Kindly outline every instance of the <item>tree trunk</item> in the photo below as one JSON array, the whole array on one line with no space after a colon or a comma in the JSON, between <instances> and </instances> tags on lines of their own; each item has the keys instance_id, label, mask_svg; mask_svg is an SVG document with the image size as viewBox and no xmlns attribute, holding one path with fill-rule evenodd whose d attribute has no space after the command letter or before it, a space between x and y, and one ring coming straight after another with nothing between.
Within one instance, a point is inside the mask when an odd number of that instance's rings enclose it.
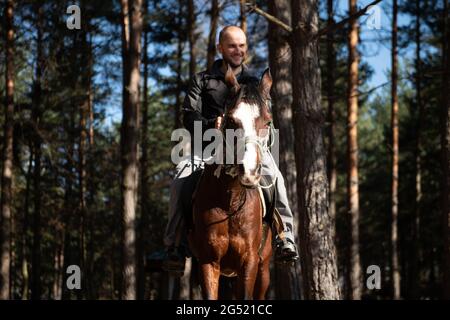
<instances>
[{"instance_id":1,"label":"tree trunk","mask_svg":"<svg viewBox=\"0 0 450 320\"><path fill-rule=\"evenodd\" d=\"M40 186L41 170L41 139L38 133L40 129L42 90L41 84L43 61L43 50L42 46L43 38L42 26L43 22L43 10L42 5L36 4L37 25L37 53L35 77L33 96L33 107L32 114L33 124L36 131L33 142L34 144L34 178L33 182L34 200L33 225L32 267L32 299L35 300L41 298L41 240L41 190Z\"/></svg>"},{"instance_id":2,"label":"tree trunk","mask_svg":"<svg viewBox=\"0 0 450 320\"><path fill-rule=\"evenodd\" d=\"M0 243L1 247L0 252L0 299L5 300L11 298L10 285L10 247L11 227L12 191L13 165L13 138L14 116L14 66L13 62L14 52L14 27L13 22L14 14L13 9L15 1L7 0L4 13L5 23L5 47L6 53L5 57L6 61L5 78L6 89L5 93L5 114L4 137L3 162L2 175L1 204L1 226Z\"/></svg>"},{"instance_id":3,"label":"tree trunk","mask_svg":"<svg viewBox=\"0 0 450 320\"><path fill-rule=\"evenodd\" d=\"M421 50L420 9L420 0L416 0L416 22L415 26L416 46L415 58L416 78L416 99L418 112L417 116L416 137L414 154L415 160L415 202L412 225L412 252L410 277L409 281L411 298L416 299L419 297L419 279L420 239L420 219L421 211L422 189L422 174L421 161L422 143L421 138L424 113L424 106L422 100L422 90L421 59L420 54Z\"/></svg>"},{"instance_id":4,"label":"tree trunk","mask_svg":"<svg viewBox=\"0 0 450 320\"><path fill-rule=\"evenodd\" d=\"M188 35L190 59L189 68L189 79L192 80L196 72L196 36L195 34L196 24L195 5L193 0L188 0Z\"/></svg>"},{"instance_id":5,"label":"tree trunk","mask_svg":"<svg viewBox=\"0 0 450 320\"><path fill-rule=\"evenodd\" d=\"M79 236L80 250L79 254L80 258L80 266L81 270L87 270L86 261L86 201L85 197L86 193L86 162L87 128L87 121L89 101L89 95L87 93L79 106L79 125L78 158L78 183L79 187L78 198L78 211L80 215ZM86 35L82 35L82 46L83 50L82 54L83 56L88 53L84 50L88 50ZM87 80L88 75L84 75L85 81L83 88L88 93L88 89L87 87L89 84ZM83 289L86 289L86 285L88 284L87 277L83 277Z\"/></svg>"},{"instance_id":6,"label":"tree trunk","mask_svg":"<svg viewBox=\"0 0 450 320\"><path fill-rule=\"evenodd\" d=\"M399 146L398 110L397 83L398 76L397 69L397 13L398 9L397 4L397 0L393 0L392 38L392 46L391 50L392 58L392 68L391 75L392 79L391 96L392 111L391 118L392 142L392 160L391 195L391 267L392 291L392 297L397 300L400 299L400 277L398 255L398 168Z\"/></svg>"},{"instance_id":7,"label":"tree trunk","mask_svg":"<svg viewBox=\"0 0 450 320\"><path fill-rule=\"evenodd\" d=\"M329 196L330 200L329 213L331 217L335 220L336 214L336 202L335 198L337 178L335 144L336 119L335 104L335 94L334 90L335 84L336 60L336 54L334 46L334 33L328 31L326 41L326 48L327 82L327 86L328 118L329 125L328 138L328 177L330 185L329 188ZM334 19L333 0L327 0L327 16L328 14L327 27L330 28L335 23Z\"/></svg>"},{"instance_id":8,"label":"tree trunk","mask_svg":"<svg viewBox=\"0 0 450 320\"><path fill-rule=\"evenodd\" d=\"M448 15L448 5L447 0L444 0L444 34L442 46L443 46L443 69L444 73L443 82L443 93L442 116L443 122L441 134L442 169L443 173L442 203L443 247L442 279L443 289L443 298L450 301L450 241L449 237L450 233L450 29Z\"/></svg>"},{"instance_id":9,"label":"tree trunk","mask_svg":"<svg viewBox=\"0 0 450 320\"><path fill-rule=\"evenodd\" d=\"M176 68L177 76L176 84L175 103L175 117L174 130L182 127L181 111L182 103L181 97L183 84L182 81L183 52L184 43L184 39L183 34L185 32L183 22L183 8L184 8L182 0L178 1L179 8L177 37L178 35L177 48L177 70Z\"/></svg>"},{"instance_id":10,"label":"tree trunk","mask_svg":"<svg viewBox=\"0 0 450 320\"><path fill-rule=\"evenodd\" d=\"M270 69L274 83L271 93L272 103L272 110L275 127L279 130L279 147L280 151L279 158L279 166L284 178L292 212L293 212L295 223L293 233L298 234L299 217L297 201L296 174L296 169L289 166L295 162L294 145L294 137L292 123L292 88L291 57L291 49L288 41L289 35L286 31L273 24L269 24L269 59ZM293 268L275 264L275 272L278 285L276 287L276 294L278 299L300 299L300 282L295 280L301 277L299 268ZM281 1L269 1L269 13L289 25L291 24L290 9L290 0L283 0Z\"/></svg>"},{"instance_id":11,"label":"tree trunk","mask_svg":"<svg viewBox=\"0 0 450 320\"><path fill-rule=\"evenodd\" d=\"M359 250L359 193L358 170L358 142L357 134L358 112L358 69L359 59L357 50L358 40L358 23L356 19L352 19L350 23L350 28L348 38L349 61L347 102L348 106L347 131L348 147L347 161L348 167L347 187L348 209L351 221L350 228L351 232L350 245L349 247L350 251L349 267L350 273L350 295L351 299L357 300L361 299L362 291L362 281L361 266ZM356 4L357 0L349 0L350 16L354 15L357 11Z\"/></svg>"},{"instance_id":12,"label":"tree trunk","mask_svg":"<svg viewBox=\"0 0 450 320\"><path fill-rule=\"evenodd\" d=\"M318 45L317 41L310 41L318 29L318 0L303 1L297 0L292 0L293 44L292 51L293 111L297 180L297 192L299 201L300 219L300 251L303 255L301 261L304 289L306 299L339 299L340 295L338 283L336 251L333 235L334 222L328 213L328 186L326 168L326 155L323 136L324 116L320 103L321 99L320 91L321 87Z\"/></svg>"},{"instance_id":13,"label":"tree trunk","mask_svg":"<svg viewBox=\"0 0 450 320\"><path fill-rule=\"evenodd\" d=\"M86 270L87 274L85 278L86 279L87 299L95 299L94 275L94 241L94 213L92 209L95 202L95 187L93 183L93 174L95 171L95 167L93 166L94 142L94 129L93 125L94 119L93 104L94 94L92 86L93 69L94 67L93 54L92 33L89 28L87 43L87 77L86 81L87 99L87 117L89 117L89 122L87 130L89 147L86 151L86 161L88 164L86 168L87 173L85 181L86 186L85 205L86 220L85 223L85 232L87 236L85 248Z\"/></svg>"},{"instance_id":14,"label":"tree trunk","mask_svg":"<svg viewBox=\"0 0 450 320\"><path fill-rule=\"evenodd\" d=\"M247 22L246 9L246 5L245 7L246 0L239 0L240 4L240 26L244 33L247 33Z\"/></svg>"},{"instance_id":15,"label":"tree trunk","mask_svg":"<svg viewBox=\"0 0 450 320\"><path fill-rule=\"evenodd\" d=\"M34 154L32 144L30 141L29 150L29 159L27 172L26 179L26 184L24 204L23 211L22 232L21 239L22 237L21 250L21 262L22 284L22 300L29 300L29 279L28 256L28 243L29 243L27 235L28 234L29 218L30 189L31 187L31 173L33 162L33 158Z\"/></svg>"},{"instance_id":16,"label":"tree trunk","mask_svg":"<svg viewBox=\"0 0 450 320\"><path fill-rule=\"evenodd\" d=\"M139 223L139 236L137 246L137 257L138 261L137 268L137 299L143 300L145 296L145 286L146 280L144 266L145 268L145 255L146 257L145 244L146 240L151 231L149 222L150 212L150 207L148 204L148 160L148 80L148 25L149 21L145 17L144 21L143 50L143 63L144 67L143 76L143 92L141 146L141 157L140 161L141 179L140 187L141 195L141 213ZM144 3L144 18L147 14L148 5L146 0Z\"/></svg>"},{"instance_id":17,"label":"tree trunk","mask_svg":"<svg viewBox=\"0 0 450 320\"><path fill-rule=\"evenodd\" d=\"M124 77L123 116L121 132L122 166L122 190L123 204L122 208L123 220L123 287L122 298L127 300L136 299L136 258L135 227L136 209L138 186L138 150L139 128L139 98L140 62L141 46L140 42L142 27L142 0L129 0L130 8L125 4L126 0L122 0L122 14L124 18L123 29L125 34L122 40L124 46L127 48L126 53L123 57L124 65L126 77ZM126 25L125 20L129 19L129 41L127 44Z\"/></svg>"},{"instance_id":18,"label":"tree trunk","mask_svg":"<svg viewBox=\"0 0 450 320\"><path fill-rule=\"evenodd\" d=\"M207 68L210 70L214 62L216 53L216 39L217 29L219 17L219 5L218 0L212 0L211 7L211 12L210 29L208 41L207 64Z\"/></svg>"}]
</instances>

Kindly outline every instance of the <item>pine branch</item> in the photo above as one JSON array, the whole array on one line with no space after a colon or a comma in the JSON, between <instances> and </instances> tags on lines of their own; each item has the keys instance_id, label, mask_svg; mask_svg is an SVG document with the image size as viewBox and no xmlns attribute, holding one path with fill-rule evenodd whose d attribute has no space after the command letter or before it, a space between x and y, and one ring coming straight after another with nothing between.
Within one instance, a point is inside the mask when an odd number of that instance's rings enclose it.
<instances>
[{"instance_id":1,"label":"pine branch","mask_svg":"<svg viewBox=\"0 0 450 320\"><path fill-rule=\"evenodd\" d=\"M324 35L328 33L334 32L338 29L341 28L349 22L360 17L366 13L369 7L377 4L383 0L375 0L354 14L344 19L339 22L335 23L320 30L310 39L315 40ZM264 11L258 7L255 3L247 3L246 5L250 8L249 12L253 11L258 14L264 17L269 21L277 25L285 30L290 33L293 33L293 28L290 26L284 23L280 20Z\"/></svg>"},{"instance_id":2,"label":"pine branch","mask_svg":"<svg viewBox=\"0 0 450 320\"><path fill-rule=\"evenodd\" d=\"M245 4L250 8L248 12L254 11L256 13L264 17L271 22L277 25L285 30L290 33L292 33L293 29L288 25L282 22L282 21L259 8L256 4L248 3Z\"/></svg>"},{"instance_id":3,"label":"pine branch","mask_svg":"<svg viewBox=\"0 0 450 320\"><path fill-rule=\"evenodd\" d=\"M364 15L369 8L370 7L377 4L383 0L376 0L369 4L365 7L354 14L344 19L339 22L335 23L320 30L319 31L312 39L316 39L328 33L334 32L338 29L342 28L347 23Z\"/></svg>"}]
</instances>

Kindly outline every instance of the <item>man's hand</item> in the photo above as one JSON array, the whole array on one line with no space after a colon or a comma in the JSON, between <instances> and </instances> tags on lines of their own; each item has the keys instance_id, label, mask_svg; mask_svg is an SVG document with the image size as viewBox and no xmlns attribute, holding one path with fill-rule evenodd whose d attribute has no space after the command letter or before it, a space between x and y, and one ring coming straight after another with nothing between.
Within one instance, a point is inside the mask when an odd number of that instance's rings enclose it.
<instances>
[{"instance_id":1,"label":"man's hand","mask_svg":"<svg viewBox=\"0 0 450 320\"><path fill-rule=\"evenodd\" d=\"M222 124L223 119L223 115L218 117L217 116L215 123L215 127L216 129L220 129Z\"/></svg>"}]
</instances>

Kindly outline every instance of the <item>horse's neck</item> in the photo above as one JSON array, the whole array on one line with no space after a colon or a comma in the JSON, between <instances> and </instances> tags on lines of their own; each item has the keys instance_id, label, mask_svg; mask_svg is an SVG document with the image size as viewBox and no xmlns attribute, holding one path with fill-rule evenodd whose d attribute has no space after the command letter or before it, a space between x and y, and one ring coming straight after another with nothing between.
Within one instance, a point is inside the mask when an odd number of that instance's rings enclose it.
<instances>
[{"instance_id":1,"label":"horse's neck","mask_svg":"<svg viewBox=\"0 0 450 320\"><path fill-rule=\"evenodd\" d=\"M246 189L240 184L238 175L231 175L226 173L223 166L215 164L205 166L205 174L209 179L207 180L215 182L213 183L218 187L218 192L227 192L233 194L237 194L242 193Z\"/></svg>"}]
</instances>

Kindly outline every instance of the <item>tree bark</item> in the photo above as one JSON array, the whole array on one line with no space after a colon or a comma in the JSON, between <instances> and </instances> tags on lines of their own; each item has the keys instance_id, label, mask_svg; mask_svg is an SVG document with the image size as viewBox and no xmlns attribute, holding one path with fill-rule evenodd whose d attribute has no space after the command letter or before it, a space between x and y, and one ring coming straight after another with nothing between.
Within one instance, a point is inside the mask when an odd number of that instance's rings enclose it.
<instances>
[{"instance_id":1,"label":"tree bark","mask_svg":"<svg viewBox=\"0 0 450 320\"><path fill-rule=\"evenodd\" d=\"M88 88L89 82L86 80L89 75L85 74L83 88L87 93L79 106L79 125L78 158L78 183L79 187L78 198L78 208L80 223L78 230L79 232L80 253L79 251L80 261L80 266L81 270L87 270L86 261L86 197L85 199L86 191L86 160L87 130L87 122L86 120L88 116L89 100ZM89 54L84 50L89 50L87 43L87 34L82 36L82 46L83 50L82 55ZM86 281L87 277L83 277L83 288L85 288L89 281Z\"/></svg>"},{"instance_id":2,"label":"tree bark","mask_svg":"<svg viewBox=\"0 0 450 320\"><path fill-rule=\"evenodd\" d=\"M32 144L30 141L29 148L29 159L27 172L26 177L26 184L24 204L23 211L22 232L21 239L22 237L21 250L21 263L22 285L22 295L21 293L22 300L28 300L29 296L29 279L28 256L28 244L29 242L27 237L29 225L29 206L30 200L31 178L31 173L33 162L33 158L34 154Z\"/></svg>"},{"instance_id":3,"label":"tree bark","mask_svg":"<svg viewBox=\"0 0 450 320\"><path fill-rule=\"evenodd\" d=\"M246 7L246 0L239 0L240 6L240 26L244 33L247 33L247 24Z\"/></svg>"},{"instance_id":4,"label":"tree bark","mask_svg":"<svg viewBox=\"0 0 450 320\"><path fill-rule=\"evenodd\" d=\"M68 142L65 152L66 156L64 168L65 176L64 194L62 235L63 241L63 270L67 270L68 266L74 263L73 255L75 251L72 244L74 239L73 230L75 230L76 226L74 222L74 199L76 199L76 195L73 190L74 180L75 180L72 172L75 164L73 162L76 137L73 133L73 129L75 125L75 107L70 105L70 112L66 112L62 111L62 115L64 120L63 127L67 134L66 138ZM61 285L61 298L64 300L71 298L71 292L66 285L67 275L64 271L62 278Z\"/></svg>"},{"instance_id":5,"label":"tree bark","mask_svg":"<svg viewBox=\"0 0 450 320\"><path fill-rule=\"evenodd\" d=\"M349 250L350 249L349 269L350 271L350 295L351 299L360 300L362 293L362 281L361 266L359 250L359 222L360 218L359 205L358 157L358 139L357 135L358 113L358 70L359 58L357 50L358 40L358 23L356 19L352 19L350 23L350 28L348 38L349 59L347 104L348 108L347 128L348 150L347 156L348 169L347 186L348 210L351 221L350 226L351 234ZM357 11L357 0L349 0L350 16L354 15Z\"/></svg>"},{"instance_id":6,"label":"tree bark","mask_svg":"<svg viewBox=\"0 0 450 320\"><path fill-rule=\"evenodd\" d=\"M2 175L1 204L1 213L0 266L0 299L5 300L11 298L10 285L10 257L11 218L12 200L13 159L13 142L14 112L14 20L14 1L8 0L5 7L4 16L6 61L5 78L6 89L5 92L5 113L4 136L3 162Z\"/></svg>"},{"instance_id":7,"label":"tree bark","mask_svg":"<svg viewBox=\"0 0 450 320\"><path fill-rule=\"evenodd\" d=\"M334 90L335 84L336 60L336 54L334 46L334 32L328 32L326 40L326 48L327 84L328 120L329 124L328 139L328 177L330 185L329 188L330 206L329 207L330 215L335 221L336 213L336 202L335 198L336 190L337 177L336 164L335 143L336 119L335 104L335 94ZM327 22L327 27L330 28L335 23L334 19L333 0L327 0L327 13L328 17Z\"/></svg>"},{"instance_id":8,"label":"tree bark","mask_svg":"<svg viewBox=\"0 0 450 320\"><path fill-rule=\"evenodd\" d=\"M123 58L125 68L123 106L123 116L121 132L122 166L122 190L123 204L122 208L123 228L123 286L122 298L127 300L136 299L136 254L135 227L138 179L138 150L139 128L139 91L141 43L140 45L142 26L142 0L129 0L129 6L122 0L123 30L123 37L122 42L126 49ZM129 41L127 44L127 37L126 33L127 25L125 21L129 18Z\"/></svg>"},{"instance_id":9,"label":"tree bark","mask_svg":"<svg viewBox=\"0 0 450 320\"><path fill-rule=\"evenodd\" d=\"M36 25L37 29L37 53L35 77L33 96L33 105L32 116L34 128L37 132L34 136L33 144L34 152L34 164L33 183L34 201L33 224L32 268L32 300L41 299L41 241L41 190L40 186L41 174L41 139L38 133L40 129L42 90L41 82L42 78L43 58L43 50L42 46L43 42L43 34L42 30L43 18L43 9L41 4L37 4L36 9L37 21Z\"/></svg>"},{"instance_id":10,"label":"tree bark","mask_svg":"<svg viewBox=\"0 0 450 320\"><path fill-rule=\"evenodd\" d=\"M294 137L292 123L292 90L291 49L288 40L290 35L285 30L274 24L269 23L269 59L270 69L274 84L271 91L272 105L272 112L275 126L279 131L279 147L280 151L279 160L279 167L284 177L291 208L294 215L294 234L298 234L299 217L297 201L296 174L296 169L291 167L290 164L295 163L294 142ZM278 299L300 299L300 282L295 280L301 277L299 268L293 268L275 264L275 272L278 285L276 287L276 294ZM272 1L268 3L269 13L288 25L291 25L290 8L290 0Z\"/></svg>"},{"instance_id":11,"label":"tree bark","mask_svg":"<svg viewBox=\"0 0 450 320\"><path fill-rule=\"evenodd\" d=\"M207 64L207 68L210 70L215 60L216 52L216 39L217 31L219 16L219 1L217 0L212 0L211 6L211 10L210 17L211 15L210 26L210 30L208 40Z\"/></svg>"},{"instance_id":12,"label":"tree bark","mask_svg":"<svg viewBox=\"0 0 450 320\"><path fill-rule=\"evenodd\" d=\"M181 110L182 102L181 98L183 82L182 81L183 54L184 43L185 41L183 35L184 31L183 18L183 8L184 8L182 0L178 1L179 8L178 19L178 24L177 37L178 35L177 44L177 70L176 68L177 76L176 84L175 103L175 118L174 129L182 128Z\"/></svg>"},{"instance_id":13,"label":"tree bark","mask_svg":"<svg viewBox=\"0 0 450 320\"><path fill-rule=\"evenodd\" d=\"M422 81L421 58L420 54L421 50L421 37L420 14L421 16L420 0L416 0L416 14L415 35L416 39L415 66L416 76L415 78L417 111L418 109L417 119L416 134L414 155L415 161L415 202L412 225L412 248L411 267L409 283L411 298L416 299L419 297L419 285L418 287L419 277L420 241L420 223L422 195L422 167L421 160L422 144L421 137L423 124L424 110L424 105L422 101Z\"/></svg>"},{"instance_id":14,"label":"tree bark","mask_svg":"<svg viewBox=\"0 0 450 320\"><path fill-rule=\"evenodd\" d=\"M442 169L443 173L442 203L443 247L442 272L443 298L450 301L450 241L449 237L450 233L450 30L448 12L448 5L447 0L444 0L444 16L443 20L444 24L444 34L442 43L443 51L443 69L444 73L443 80L443 93L442 116L443 122L441 134Z\"/></svg>"},{"instance_id":15,"label":"tree bark","mask_svg":"<svg viewBox=\"0 0 450 320\"><path fill-rule=\"evenodd\" d=\"M141 173L140 177L141 181L140 185L141 197L141 211L139 223L139 236L137 246L137 257L138 261L137 268L137 299L143 300L145 295L145 285L146 281L145 272L145 255L146 257L145 244L146 240L151 231L149 222L150 212L150 207L148 203L148 148L148 93L148 24L149 22L146 17L144 20L143 49L143 64L144 68L143 73L143 88L142 121L141 152L140 167ZM148 4L146 0L144 2L144 17L147 16Z\"/></svg>"},{"instance_id":16,"label":"tree bark","mask_svg":"<svg viewBox=\"0 0 450 320\"><path fill-rule=\"evenodd\" d=\"M400 299L400 277L398 255L398 176L399 140L398 115L397 78L398 80L397 62L397 10L398 12L397 0L393 0L392 38L392 44L391 53L392 57L391 84L391 102L392 108L391 119L392 141L392 161L391 194L391 267L392 291L392 297L397 300Z\"/></svg>"},{"instance_id":17,"label":"tree bark","mask_svg":"<svg viewBox=\"0 0 450 320\"><path fill-rule=\"evenodd\" d=\"M320 104L321 100L320 91L321 87L318 46L317 41L308 41L318 32L318 0L312 0L302 1L298 0L292 0L293 43L292 54L293 104L293 111L296 163L297 173L297 192L299 201L300 219L300 251L303 255L301 261L304 289L306 299L340 299L340 293L338 282L336 254L336 248L332 237L333 233L334 223L328 212L328 186L326 168L326 156L323 132L325 118Z\"/></svg>"},{"instance_id":18,"label":"tree bark","mask_svg":"<svg viewBox=\"0 0 450 320\"><path fill-rule=\"evenodd\" d=\"M196 72L196 33L195 35L196 24L195 5L193 0L188 0L188 26L187 24L188 30L189 52L190 56L189 69L189 79L192 80Z\"/></svg>"}]
</instances>

